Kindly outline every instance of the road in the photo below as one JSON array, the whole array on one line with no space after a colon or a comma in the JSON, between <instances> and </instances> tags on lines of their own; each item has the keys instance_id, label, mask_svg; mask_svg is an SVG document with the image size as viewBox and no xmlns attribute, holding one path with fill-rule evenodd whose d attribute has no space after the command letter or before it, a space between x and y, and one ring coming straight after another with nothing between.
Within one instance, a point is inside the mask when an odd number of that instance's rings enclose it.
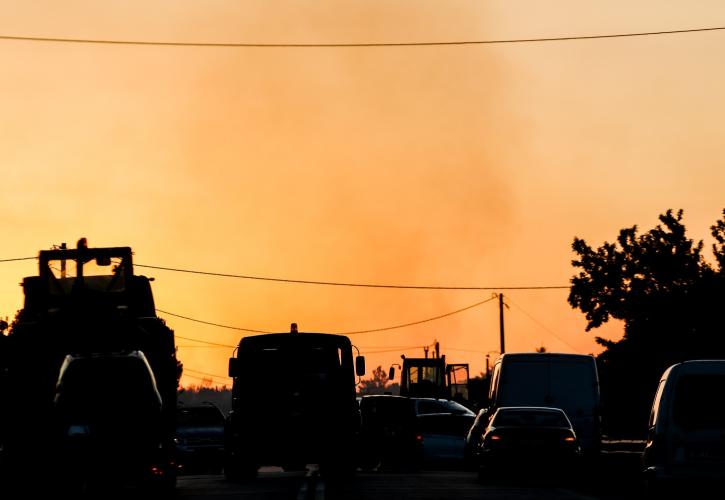
<instances>
[{"instance_id":1,"label":"road","mask_svg":"<svg viewBox=\"0 0 725 500\"><path fill-rule=\"evenodd\" d=\"M179 477L173 498L180 500L230 500L234 499L285 500L436 500L440 499L531 500L638 500L642 497L637 478L639 455L630 453L606 453L592 474L570 474L567 480L547 481L545 485L541 479L526 479L514 475L506 479L495 478L480 484L476 472L456 470L425 470L405 473L379 471L359 474L345 480L334 483L322 479L312 470L305 472L283 472L280 468L266 467L261 469L257 480L237 483L226 481L222 475L183 475ZM28 475L27 480L22 480L22 491L8 490L6 480L0 480L0 499L23 499L40 496L31 492L38 489L51 494L55 488L53 482ZM122 489L116 485L82 496L85 499L141 500L140 492ZM164 498L158 492L148 497L157 500Z\"/></svg>"},{"instance_id":2,"label":"road","mask_svg":"<svg viewBox=\"0 0 725 500\"><path fill-rule=\"evenodd\" d=\"M388 473L384 472L360 473L355 477L336 485L303 473L286 473L272 468L263 470L255 481L243 483L229 483L221 476L183 476L179 478L176 498L190 500L215 499L213 500L238 499L324 500L439 500L447 499L526 500L607 500L640 498L639 491L632 475L608 469L604 476L589 480L576 479L548 484L542 484L541 480L522 481L511 479L480 484L474 472L446 470L433 470L410 473ZM622 458L617 456L617 463L622 462Z\"/></svg>"}]
</instances>

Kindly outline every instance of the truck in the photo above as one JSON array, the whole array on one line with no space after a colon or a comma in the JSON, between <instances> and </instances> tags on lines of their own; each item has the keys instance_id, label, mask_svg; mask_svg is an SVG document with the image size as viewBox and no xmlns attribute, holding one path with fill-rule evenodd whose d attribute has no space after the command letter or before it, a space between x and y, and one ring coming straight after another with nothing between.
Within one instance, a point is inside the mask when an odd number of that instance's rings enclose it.
<instances>
[{"instance_id":1,"label":"truck","mask_svg":"<svg viewBox=\"0 0 725 500\"><path fill-rule=\"evenodd\" d=\"M23 278L24 304L0 346L0 359L4 360L1 392L4 402L0 419L4 473L9 477L19 479L32 473L34 485L38 476L52 478L59 472L58 464L67 462L63 442L89 422L64 422L60 415L70 411L67 404L60 410L58 400L69 400L63 395L83 393L94 401L113 399L114 392L124 388L123 394L142 394L150 386L158 396L158 419L152 438L155 444L154 457L129 457L148 462L147 474L153 484L174 487L175 469L173 462L176 398L181 366L177 361L173 331L157 316L149 278L134 274L132 251L130 247L89 248L82 237L76 249L60 248L39 251L39 274ZM148 369L145 376L126 377L123 370L105 370L106 377L93 380L95 396L83 391L101 365L111 366L124 356L142 359ZM94 359L94 368L84 377L61 377L63 366L75 358L74 366L83 366L82 359ZM124 424L95 408L96 417ZM89 440L96 434L87 427Z\"/></svg>"},{"instance_id":2,"label":"truck","mask_svg":"<svg viewBox=\"0 0 725 500\"><path fill-rule=\"evenodd\" d=\"M469 375L469 365L463 363L447 364L445 355L428 358L409 358L402 355L403 364L401 368L400 391L400 396L446 399L453 400L465 405L470 403L468 387ZM393 380L395 371L392 366L389 372L389 379Z\"/></svg>"},{"instance_id":3,"label":"truck","mask_svg":"<svg viewBox=\"0 0 725 500\"><path fill-rule=\"evenodd\" d=\"M551 407L563 410L573 425L583 453L590 457L594 456L601 450L601 427L599 379L595 360L592 355L560 353L505 353L498 358L492 371L486 415L491 416L498 407L523 406Z\"/></svg>"},{"instance_id":4,"label":"truck","mask_svg":"<svg viewBox=\"0 0 725 500\"><path fill-rule=\"evenodd\" d=\"M267 334L243 337L238 344L236 355L229 359L229 376L233 378L231 410L227 418L225 433L225 475L230 481L255 477L260 466L269 465L280 466L287 470L303 470L309 463L318 465L321 474L335 477L354 472L356 439L360 423L360 418L355 391L356 384L355 377L364 375L365 369L364 357L358 355L353 363L352 343L346 336L320 333L300 333L294 323L289 333Z\"/></svg>"}]
</instances>

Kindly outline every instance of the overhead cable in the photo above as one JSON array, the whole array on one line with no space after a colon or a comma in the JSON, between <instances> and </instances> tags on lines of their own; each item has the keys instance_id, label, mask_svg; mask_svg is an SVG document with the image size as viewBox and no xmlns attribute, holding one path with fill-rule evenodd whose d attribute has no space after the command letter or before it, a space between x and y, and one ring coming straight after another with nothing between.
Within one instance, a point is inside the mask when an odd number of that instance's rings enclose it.
<instances>
[{"instance_id":1,"label":"overhead cable","mask_svg":"<svg viewBox=\"0 0 725 500\"><path fill-rule=\"evenodd\" d=\"M491 286L456 286L422 285L380 284L305 280L257 276L214 272L160 266L141 264L133 264L137 267L193 274L220 277L288 283L333 286L377 288L408 289L433 290L459 290L480 291L503 290L535 290L558 289L569 289L570 285L542 286L499 286L495 287Z\"/></svg>"},{"instance_id":2,"label":"overhead cable","mask_svg":"<svg viewBox=\"0 0 725 500\"><path fill-rule=\"evenodd\" d=\"M570 285L532 286L465 286L386 284L340 282L269 277L215 272L151 265L135 263L135 267L219 277L298 284L334 286L371 288L406 289L435 290L489 291L498 290L544 290L569 289ZM37 259L37 256L5 259L0 259L0 263ZM252 330L252 333L268 333L268 332ZM239 329L233 327L226 328Z\"/></svg>"},{"instance_id":3,"label":"overhead cable","mask_svg":"<svg viewBox=\"0 0 725 500\"><path fill-rule=\"evenodd\" d=\"M520 305L511 300L510 296L507 296L505 300L509 302L513 305L526 316L531 320L538 325L547 332L558 340L566 345L574 351L579 353L579 350L573 346L545 325L523 309Z\"/></svg>"},{"instance_id":4,"label":"overhead cable","mask_svg":"<svg viewBox=\"0 0 725 500\"><path fill-rule=\"evenodd\" d=\"M478 302L460 309L447 313L422 320L388 327L365 330L342 332L336 332L343 335L351 335L385 331L413 326L433 321L454 315L479 306L495 299L498 295L494 294L489 298Z\"/></svg>"},{"instance_id":5,"label":"overhead cable","mask_svg":"<svg viewBox=\"0 0 725 500\"><path fill-rule=\"evenodd\" d=\"M374 329L344 332L330 332L342 335L350 335L377 332L403 328L433 321L454 315L479 306L495 299L495 294L491 297L457 310L433 317L408 323L392 326ZM256 333L273 333L268 331L256 330L226 325L197 319L156 308L158 312L190 321L217 327ZM234 348L237 346L232 345L210 342L194 338L185 337L177 335L176 338L186 340L193 341L215 346Z\"/></svg>"},{"instance_id":6,"label":"overhead cable","mask_svg":"<svg viewBox=\"0 0 725 500\"><path fill-rule=\"evenodd\" d=\"M198 342L204 344L206 344L212 346L232 348L233 349L237 347L238 346L211 342L199 339L175 335L175 338L191 341Z\"/></svg>"},{"instance_id":7,"label":"overhead cable","mask_svg":"<svg viewBox=\"0 0 725 500\"><path fill-rule=\"evenodd\" d=\"M176 317L190 321L208 325L222 328L253 333L274 333L270 331L258 330L226 325L202 320L193 318L156 308L156 311L167 315ZM183 338L182 336L177 338Z\"/></svg>"},{"instance_id":8,"label":"overhead cable","mask_svg":"<svg viewBox=\"0 0 725 500\"><path fill-rule=\"evenodd\" d=\"M271 43L249 42L197 42L175 41L130 40L60 37L51 37L12 35L0 35L0 40L12 41L58 43L144 46L228 48L355 48L378 47L410 47L479 45L555 42L653 36L693 33L725 30L725 26L683 29L635 32L586 35L574 35L555 37L536 37L478 40L426 41L394 42L368 42L358 43L354 42L312 43Z\"/></svg>"},{"instance_id":9,"label":"overhead cable","mask_svg":"<svg viewBox=\"0 0 725 500\"><path fill-rule=\"evenodd\" d=\"M219 375L206 372L192 369L188 368L184 365L183 372L190 372L202 375L204 375L216 378L227 379L231 378L231 377L223 375Z\"/></svg>"},{"instance_id":10,"label":"overhead cable","mask_svg":"<svg viewBox=\"0 0 725 500\"><path fill-rule=\"evenodd\" d=\"M0 259L0 263L5 262L21 261L28 260L35 260L39 257L35 256L31 256L33 257L20 257L16 258Z\"/></svg>"}]
</instances>

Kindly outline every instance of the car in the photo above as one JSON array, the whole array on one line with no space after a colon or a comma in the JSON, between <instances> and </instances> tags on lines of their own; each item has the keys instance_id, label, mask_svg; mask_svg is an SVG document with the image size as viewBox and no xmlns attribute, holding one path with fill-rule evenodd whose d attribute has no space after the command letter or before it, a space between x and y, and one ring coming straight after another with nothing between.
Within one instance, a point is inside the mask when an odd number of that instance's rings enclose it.
<instances>
[{"instance_id":1,"label":"car","mask_svg":"<svg viewBox=\"0 0 725 500\"><path fill-rule=\"evenodd\" d=\"M494 365L490 383L488 412L490 416L499 407L515 406L546 407L558 408L563 410L573 425L583 452L589 459L595 459L601 449L601 423L600 388L595 358L590 355L559 353L505 353L500 356Z\"/></svg>"},{"instance_id":2,"label":"car","mask_svg":"<svg viewBox=\"0 0 725 500\"><path fill-rule=\"evenodd\" d=\"M477 447L477 455L479 467L479 478L484 479L492 474L501 475L509 473L552 476L561 473L573 473L573 467L577 467L581 452L579 443L572 425L564 411L558 408L542 407L501 407L496 410L480 437Z\"/></svg>"},{"instance_id":3,"label":"car","mask_svg":"<svg viewBox=\"0 0 725 500\"><path fill-rule=\"evenodd\" d=\"M215 405L211 403L196 405L184 405L177 408L176 438L177 464L181 473L221 473L223 468L224 450L224 428L225 418L223 412Z\"/></svg>"},{"instance_id":4,"label":"car","mask_svg":"<svg viewBox=\"0 0 725 500\"><path fill-rule=\"evenodd\" d=\"M361 418L358 446L359 464L363 470L384 469L410 470L417 468L420 444L416 438L416 418L414 401L406 397L387 395L365 395L359 402Z\"/></svg>"},{"instance_id":5,"label":"car","mask_svg":"<svg viewBox=\"0 0 725 500\"><path fill-rule=\"evenodd\" d=\"M490 416L485 408L478 411L474 420L465 437L464 452L465 459L467 464L472 467L476 467L477 455L478 453L477 448L480 440L488 424Z\"/></svg>"},{"instance_id":6,"label":"car","mask_svg":"<svg viewBox=\"0 0 725 500\"><path fill-rule=\"evenodd\" d=\"M654 398L648 426L648 434L643 455L644 478L648 490L656 497L662 492L677 489L682 486L689 488L696 485L704 485L725 480L725 399L721 396L725 391L725 360L692 360L672 365L663 373Z\"/></svg>"},{"instance_id":7,"label":"car","mask_svg":"<svg viewBox=\"0 0 725 500\"><path fill-rule=\"evenodd\" d=\"M59 447L57 461L63 479L71 489L118 484L126 484L133 487L174 489L176 473L172 458L173 442L165 443L163 406L153 373L145 356L141 351L113 353L96 353L67 355L61 367L55 391L53 411Z\"/></svg>"},{"instance_id":8,"label":"car","mask_svg":"<svg viewBox=\"0 0 725 500\"><path fill-rule=\"evenodd\" d=\"M442 413L475 417L475 413L459 403L455 401L445 399L427 398L410 398L414 403L416 415L437 414Z\"/></svg>"},{"instance_id":9,"label":"car","mask_svg":"<svg viewBox=\"0 0 725 500\"><path fill-rule=\"evenodd\" d=\"M465 450L465 437L475 418L471 411L471 414L436 413L424 414L416 416L417 428L416 438L421 448L421 463L427 467L440 467L438 466L464 468Z\"/></svg>"}]
</instances>

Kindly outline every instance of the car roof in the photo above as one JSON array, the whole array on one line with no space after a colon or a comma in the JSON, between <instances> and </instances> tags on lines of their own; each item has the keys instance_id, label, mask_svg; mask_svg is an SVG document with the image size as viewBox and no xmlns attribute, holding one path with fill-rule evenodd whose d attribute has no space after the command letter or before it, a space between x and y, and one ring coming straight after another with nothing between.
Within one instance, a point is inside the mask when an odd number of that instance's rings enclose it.
<instances>
[{"instance_id":1,"label":"car roof","mask_svg":"<svg viewBox=\"0 0 725 500\"><path fill-rule=\"evenodd\" d=\"M526 406L509 406L505 407L499 407L496 412L507 411L521 411L548 412L565 413L562 409L553 407Z\"/></svg>"}]
</instances>

